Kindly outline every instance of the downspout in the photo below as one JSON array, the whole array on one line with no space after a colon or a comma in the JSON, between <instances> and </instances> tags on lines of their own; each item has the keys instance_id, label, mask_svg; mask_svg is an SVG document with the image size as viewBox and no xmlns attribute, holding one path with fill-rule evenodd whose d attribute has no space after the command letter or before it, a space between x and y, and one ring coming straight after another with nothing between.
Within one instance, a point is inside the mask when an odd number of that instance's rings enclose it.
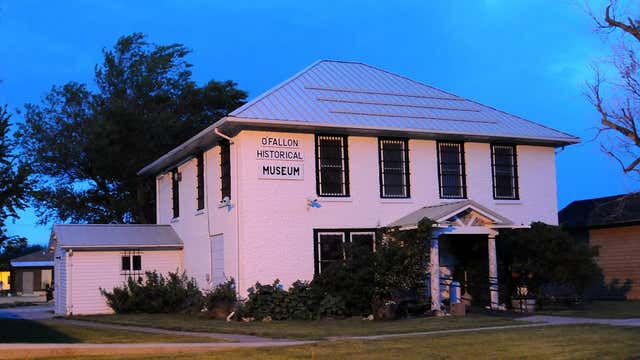
<instances>
[{"instance_id":1,"label":"downspout","mask_svg":"<svg viewBox=\"0 0 640 360\"><path fill-rule=\"evenodd\" d=\"M239 171L240 171L238 159L238 148L236 147L234 152L234 156L235 160L232 165L236 166L235 186L234 186L236 193L236 203L235 207L236 217L236 226L237 248L237 260L236 258L237 266L236 291L239 295L240 283L240 227L239 204L238 188L239 182ZM231 137L221 132L218 127L214 128L214 133L224 139L228 140L230 145L235 143Z\"/></svg>"}]
</instances>

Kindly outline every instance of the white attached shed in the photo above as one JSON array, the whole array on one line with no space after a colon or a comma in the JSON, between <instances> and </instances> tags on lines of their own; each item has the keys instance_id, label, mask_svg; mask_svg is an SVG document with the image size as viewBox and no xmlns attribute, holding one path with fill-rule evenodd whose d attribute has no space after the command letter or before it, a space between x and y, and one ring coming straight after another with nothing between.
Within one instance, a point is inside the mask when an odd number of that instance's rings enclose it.
<instances>
[{"instance_id":1,"label":"white attached shed","mask_svg":"<svg viewBox=\"0 0 640 360\"><path fill-rule=\"evenodd\" d=\"M106 224L78 224L76 225L54 225L50 241L50 248L54 252L55 284L54 295L56 315L72 315L107 313L112 313L99 289L109 290L121 285L131 276L140 277L147 271L156 271L163 273L179 271L183 269L182 241L170 225Z\"/></svg>"}]
</instances>

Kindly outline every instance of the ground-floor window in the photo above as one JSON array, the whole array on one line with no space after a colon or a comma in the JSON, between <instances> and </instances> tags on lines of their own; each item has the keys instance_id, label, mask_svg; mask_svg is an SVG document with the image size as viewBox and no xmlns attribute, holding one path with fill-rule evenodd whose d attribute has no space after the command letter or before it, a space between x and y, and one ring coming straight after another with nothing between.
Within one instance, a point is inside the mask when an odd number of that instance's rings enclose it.
<instances>
[{"instance_id":1,"label":"ground-floor window","mask_svg":"<svg viewBox=\"0 0 640 360\"><path fill-rule=\"evenodd\" d=\"M375 251L375 229L325 229L327 230L315 229L314 235L315 272L320 273L324 269L337 262L341 262L358 255Z\"/></svg>"},{"instance_id":2,"label":"ground-floor window","mask_svg":"<svg viewBox=\"0 0 640 360\"><path fill-rule=\"evenodd\" d=\"M141 255L139 251L134 250L130 251L126 251L121 254L121 274L124 275L131 276L135 275L140 276L142 272L141 259Z\"/></svg>"}]
</instances>

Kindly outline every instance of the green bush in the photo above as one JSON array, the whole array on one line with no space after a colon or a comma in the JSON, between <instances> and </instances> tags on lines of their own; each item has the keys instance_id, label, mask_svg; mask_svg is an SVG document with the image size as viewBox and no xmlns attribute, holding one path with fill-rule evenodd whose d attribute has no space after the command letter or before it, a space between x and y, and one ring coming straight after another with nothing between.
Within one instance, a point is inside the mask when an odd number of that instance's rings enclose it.
<instances>
[{"instance_id":1,"label":"green bush","mask_svg":"<svg viewBox=\"0 0 640 360\"><path fill-rule=\"evenodd\" d=\"M218 285L213 289L205 293L204 298L204 305L206 309L212 317L220 319L225 318L232 312L236 305L237 301L237 296L234 278Z\"/></svg>"},{"instance_id":2,"label":"green bush","mask_svg":"<svg viewBox=\"0 0 640 360\"><path fill-rule=\"evenodd\" d=\"M288 293L283 288L277 278L271 285L263 285L257 282L254 287L250 288L247 300L244 303L240 310L241 317L252 317L259 320L269 316L274 320L281 320L288 319L287 299Z\"/></svg>"},{"instance_id":3,"label":"green bush","mask_svg":"<svg viewBox=\"0 0 640 360\"><path fill-rule=\"evenodd\" d=\"M154 271L145 273L145 279L134 280L131 276L122 287L116 287L110 292L104 289L99 289L109 305L117 313L199 313L203 307L203 296L194 279L187 277L186 273L170 272L165 276Z\"/></svg>"}]
</instances>

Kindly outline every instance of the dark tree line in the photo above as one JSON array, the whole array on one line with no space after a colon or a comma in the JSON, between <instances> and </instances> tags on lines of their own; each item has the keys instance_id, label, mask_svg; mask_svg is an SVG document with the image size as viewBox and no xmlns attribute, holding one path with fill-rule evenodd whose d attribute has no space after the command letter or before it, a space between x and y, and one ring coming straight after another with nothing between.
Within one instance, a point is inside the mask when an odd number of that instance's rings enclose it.
<instances>
[{"instance_id":1,"label":"dark tree line","mask_svg":"<svg viewBox=\"0 0 640 360\"><path fill-rule=\"evenodd\" d=\"M231 81L210 81L200 86L192 79L191 64L185 59L191 51L181 44L161 45L149 43L143 34L136 33L119 39L112 49L103 49L103 62L95 67L95 90L88 85L74 82L52 87L39 104L25 104L24 119L17 132L23 159L31 165L33 185L31 200L43 222L49 220L102 223L155 223L155 179L141 178L135 174L146 165L243 104L247 95Z\"/></svg>"}]
</instances>

